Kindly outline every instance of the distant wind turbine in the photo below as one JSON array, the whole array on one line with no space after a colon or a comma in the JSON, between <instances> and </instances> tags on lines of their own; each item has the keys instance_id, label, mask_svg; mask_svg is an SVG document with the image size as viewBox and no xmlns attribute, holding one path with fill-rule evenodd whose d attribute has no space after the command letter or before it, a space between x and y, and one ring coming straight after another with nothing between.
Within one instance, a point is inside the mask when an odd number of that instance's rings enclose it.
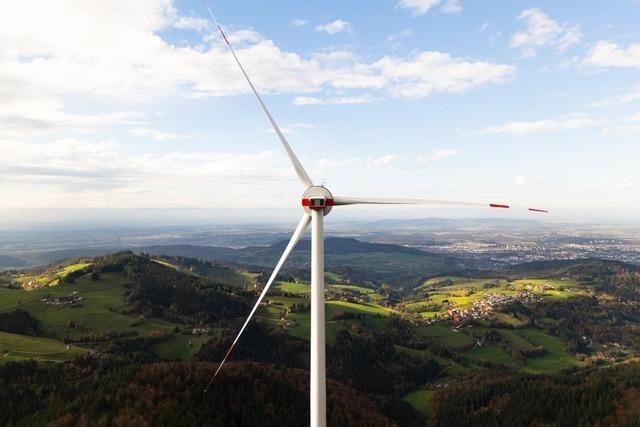
<instances>
[{"instance_id":1,"label":"distant wind turbine","mask_svg":"<svg viewBox=\"0 0 640 427\"><path fill-rule=\"evenodd\" d=\"M302 205L304 212L298 225L253 308L211 379L205 391L209 388L236 345L239 339L261 303L284 263L311 222L311 332L310 391L310 426L315 427L324 427L326 423L325 321L324 292L324 241L323 218L336 206L359 205L409 205L413 204L451 206L464 206L502 208L510 208L510 205L494 203L478 203L461 201L426 199L350 197L333 196L326 187L314 185L311 179L296 156L250 79L221 27L217 21L208 3L205 3L208 11L262 109L285 150L301 183L305 190L302 195ZM533 212L548 212L542 209L529 208Z\"/></svg>"}]
</instances>

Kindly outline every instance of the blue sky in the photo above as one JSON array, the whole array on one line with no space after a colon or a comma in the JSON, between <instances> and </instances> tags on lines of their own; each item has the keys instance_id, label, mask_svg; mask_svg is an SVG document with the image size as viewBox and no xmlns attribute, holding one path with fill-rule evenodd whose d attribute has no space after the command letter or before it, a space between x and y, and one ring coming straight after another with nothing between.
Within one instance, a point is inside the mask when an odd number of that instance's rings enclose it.
<instances>
[{"instance_id":1,"label":"blue sky","mask_svg":"<svg viewBox=\"0 0 640 427\"><path fill-rule=\"evenodd\" d=\"M381 196L436 197L476 201L504 201L520 207L541 206L553 210L557 219L636 219L640 210L638 167L640 128L640 1L624 0L611 2L551 1L525 2L482 2L466 0L386 0L365 2L217 1L211 4L247 69L307 170L317 182L324 182L335 194ZM43 2L35 9L14 2L0 5L0 94L5 101L0 108L0 146L6 154L0 161L0 208L229 208L233 209L296 208L301 191L277 141L206 14L202 1L141 0L137 1ZM483 212L415 208L386 211L393 216L479 215ZM374 215L365 209L352 214Z\"/></svg>"}]
</instances>

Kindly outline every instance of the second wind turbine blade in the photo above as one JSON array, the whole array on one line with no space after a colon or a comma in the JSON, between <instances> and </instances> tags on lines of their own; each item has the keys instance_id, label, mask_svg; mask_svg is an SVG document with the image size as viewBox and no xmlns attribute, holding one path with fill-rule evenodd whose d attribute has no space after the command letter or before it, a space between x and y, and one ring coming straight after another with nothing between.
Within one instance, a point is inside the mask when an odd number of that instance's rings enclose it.
<instances>
[{"instance_id":1,"label":"second wind turbine blade","mask_svg":"<svg viewBox=\"0 0 640 427\"><path fill-rule=\"evenodd\" d=\"M306 188L313 186L312 181L305 170L288 143L284 135L279 127L251 81L247 73L238 58L235 51L229 42L225 34L216 19L211 8L207 2L205 2L206 7L210 15L230 50L236 62L255 96L259 104L282 144L293 166L298 177L305 187Z\"/></svg>"},{"instance_id":2,"label":"second wind turbine blade","mask_svg":"<svg viewBox=\"0 0 640 427\"><path fill-rule=\"evenodd\" d=\"M300 221L289 242L273 271L269 279L261 293L258 299L235 339L227 351L222 361L215 372L204 391L207 392L212 383L220 371L222 367L233 350L239 339L257 310L260 304L266 295L268 290L274 281L281 268L288 257L293 250L311 221L311 217L305 213Z\"/></svg>"},{"instance_id":3,"label":"second wind turbine blade","mask_svg":"<svg viewBox=\"0 0 640 427\"><path fill-rule=\"evenodd\" d=\"M416 204L429 205L452 206L468 206L483 207L488 205L483 203L460 201L429 199L397 198L382 198L360 197L334 197L333 204L336 206L350 205L367 204L374 204L407 205Z\"/></svg>"},{"instance_id":4,"label":"second wind turbine blade","mask_svg":"<svg viewBox=\"0 0 640 427\"><path fill-rule=\"evenodd\" d=\"M331 203L335 206L360 205L424 205L447 206L491 207L489 208L509 209L513 207L509 205L498 203L484 203L460 201L433 199L392 198L349 197L344 197L336 196ZM539 213L548 213L548 210L539 208L527 208L528 212Z\"/></svg>"}]
</instances>

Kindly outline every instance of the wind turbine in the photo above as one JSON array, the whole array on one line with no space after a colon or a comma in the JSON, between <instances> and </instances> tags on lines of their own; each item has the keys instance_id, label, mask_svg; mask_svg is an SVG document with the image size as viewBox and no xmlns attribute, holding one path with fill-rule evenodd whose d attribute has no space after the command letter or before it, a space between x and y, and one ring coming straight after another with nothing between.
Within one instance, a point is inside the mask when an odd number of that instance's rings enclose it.
<instances>
[{"instance_id":1,"label":"wind turbine","mask_svg":"<svg viewBox=\"0 0 640 427\"><path fill-rule=\"evenodd\" d=\"M466 206L500 208L510 208L509 205L494 203L477 203L461 201L426 199L348 197L334 196L326 187L314 185L311 179L296 156L253 84L221 27L217 21L209 4L204 2L208 11L246 80L282 145L304 189L301 201L304 212L299 223L254 306L214 374L205 391L209 388L236 345L240 337L257 310L286 260L311 222L311 332L310 337L311 345L310 368L310 427L326 427L325 317L324 294L324 217L336 206L359 205L402 205L413 204L451 206ZM529 208L533 212L548 212L542 209Z\"/></svg>"}]
</instances>

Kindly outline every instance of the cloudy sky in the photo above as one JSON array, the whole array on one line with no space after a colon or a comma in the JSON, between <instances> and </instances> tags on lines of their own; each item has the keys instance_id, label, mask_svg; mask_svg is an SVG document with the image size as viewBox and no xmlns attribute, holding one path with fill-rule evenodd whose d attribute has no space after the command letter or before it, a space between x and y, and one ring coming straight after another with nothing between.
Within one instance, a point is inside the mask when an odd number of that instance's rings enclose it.
<instances>
[{"instance_id":1,"label":"cloudy sky","mask_svg":"<svg viewBox=\"0 0 640 427\"><path fill-rule=\"evenodd\" d=\"M324 182L336 194L440 197L477 201L506 201L515 205L548 207L568 219L578 211L592 218L635 218L640 216L640 26L640 0L592 1L484 2L468 0L382 0L367 2L334 0L321 2L222 0L211 3L237 52L307 170L318 183ZM297 206L301 190L283 152L199 0L39 0L0 3L0 208L208 208L253 209ZM421 207L414 216L430 214Z\"/></svg>"}]
</instances>

